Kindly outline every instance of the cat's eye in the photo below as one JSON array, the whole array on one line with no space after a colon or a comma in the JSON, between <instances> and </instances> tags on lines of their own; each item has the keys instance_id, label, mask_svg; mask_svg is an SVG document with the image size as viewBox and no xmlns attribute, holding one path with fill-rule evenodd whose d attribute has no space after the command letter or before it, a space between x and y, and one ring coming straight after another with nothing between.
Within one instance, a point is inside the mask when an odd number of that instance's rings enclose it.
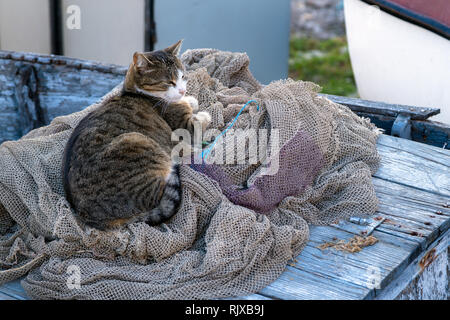
<instances>
[{"instance_id":1,"label":"cat's eye","mask_svg":"<svg viewBox=\"0 0 450 320\"><path fill-rule=\"evenodd\" d=\"M184 80L188 79L187 78L186 75L183 75L182 78Z\"/></svg>"},{"instance_id":2,"label":"cat's eye","mask_svg":"<svg viewBox=\"0 0 450 320\"><path fill-rule=\"evenodd\" d=\"M169 84L173 86L176 86L176 83L173 81L169 81Z\"/></svg>"}]
</instances>

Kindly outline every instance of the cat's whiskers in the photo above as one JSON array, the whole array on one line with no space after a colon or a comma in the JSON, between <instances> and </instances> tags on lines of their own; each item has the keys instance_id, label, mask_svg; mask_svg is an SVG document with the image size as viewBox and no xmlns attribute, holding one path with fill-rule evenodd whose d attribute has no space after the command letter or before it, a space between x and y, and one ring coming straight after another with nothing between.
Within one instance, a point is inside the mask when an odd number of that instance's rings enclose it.
<instances>
[{"instance_id":1,"label":"cat's whiskers","mask_svg":"<svg viewBox=\"0 0 450 320\"><path fill-rule=\"evenodd\" d=\"M170 103L169 102L164 100L165 102L162 108L161 114L163 115L167 111L167 107L168 107Z\"/></svg>"},{"instance_id":2,"label":"cat's whiskers","mask_svg":"<svg viewBox=\"0 0 450 320\"><path fill-rule=\"evenodd\" d=\"M160 100L153 105L153 108L156 108L160 106L161 104L166 103L168 102L164 101L166 100L161 98Z\"/></svg>"},{"instance_id":3,"label":"cat's whiskers","mask_svg":"<svg viewBox=\"0 0 450 320\"><path fill-rule=\"evenodd\" d=\"M168 105L169 107L170 102L162 98L152 106L154 107L152 108L156 108L155 109L161 106L161 112L162 116L167 110Z\"/></svg>"}]
</instances>

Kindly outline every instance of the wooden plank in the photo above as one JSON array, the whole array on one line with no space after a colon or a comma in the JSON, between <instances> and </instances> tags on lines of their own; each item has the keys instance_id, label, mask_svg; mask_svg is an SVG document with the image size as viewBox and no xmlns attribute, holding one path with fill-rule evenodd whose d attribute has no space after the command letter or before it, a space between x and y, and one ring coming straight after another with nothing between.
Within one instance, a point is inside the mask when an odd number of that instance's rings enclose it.
<instances>
[{"instance_id":1,"label":"wooden plank","mask_svg":"<svg viewBox=\"0 0 450 320\"><path fill-rule=\"evenodd\" d=\"M407 240L418 243L424 248L434 241L439 234L448 230L450 222L450 208L446 208L445 202L446 198L433 193L423 191L403 185L383 180L376 178L372 178L380 205L379 209L375 216L379 222L380 218L387 218L376 230L385 232ZM362 226L344 221L339 222L335 227L353 233L363 235L371 230L372 224L377 222L372 219L368 220L374 222L368 226Z\"/></svg>"},{"instance_id":2,"label":"wooden plank","mask_svg":"<svg viewBox=\"0 0 450 320\"><path fill-rule=\"evenodd\" d=\"M3 300L19 300L7 294L0 291L0 301Z\"/></svg>"},{"instance_id":3,"label":"wooden plank","mask_svg":"<svg viewBox=\"0 0 450 320\"><path fill-rule=\"evenodd\" d=\"M28 300L28 298L23 296L23 294L19 294L15 291L11 290L7 288L1 287L0 289L0 296L2 293L3 294L8 296L12 299L10 300ZM1 297L1 295L0 298L0 300L4 300Z\"/></svg>"},{"instance_id":4,"label":"wooden plank","mask_svg":"<svg viewBox=\"0 0 450 320\"><path fill-rule=\"evenodd\" d=\"M46 109L41 107L39 98L38 87L38 79L36 73L36 69L30 65L22 65L17 69L15 83L16 86L14 95L16 99L17 103L18 126L20 129L20 135L24 135L34 129L49 124Z\"/></svg>"},{"instance_id":5,"label":"wooden plank","mask_svg":"<svg viewBox=\"0 0 450 320\"><path fill-rule=\"evenodd\" d=\"M0 287L0 292L9 296L15 300L28 300L28 298L25 292L20 283L20 279L5 284L1 286ZM0 300L2 300L1 297Z\"/></svg>"},{"instance_id":6,"label":"wooden plank","mask_svg":"<svg viewBox=\"0 0 450 320\"><path fill-rule=\"evenodd\" d=\"M398 149L394 147L378 144L378 150L381 155L381 166L374 176L386 180L410 186L421 190L433 192L445 196L450 196L450 170L449 166L426 159L431 155L424 155L420 156L405 150ZM409 144L409 148L416 148L419 143L413 141L405 140L404 144Z\"/></svg>"},{"instance_id":7,"label":"wooden plank","mask_svg":"<svg viewBox=\"0 0 450 320\"><path fill-rule=\"evenodd\" d=\"M16 294L24 296L26 296L26 294L23 288L22 287L21 282L24 278L23 276L22 278L12 281L3 285L3 287L4 287L16 292Z\"/></svg>"},{"instance_id":8,"label":"wooden plank","mask_svg":"<svg viewBox=\"0 0 450 320\"><path fill-rule=\"evenodd\" d=\"M56 67L52 65L45 65L38 68L40 83L39 89L40 105L46 107L50 121L57 116L64 115L79 111L85 108L96 101L122 81L123 77L119 75L108 73L101 73L97 71L87 70L81 70L74 72L69 66L62 66Z\"/></svg>"},{"instance_id":9,"label":"wooden plank","mask_svg":"<svg viewBox=\"0 0 450 320\"><path fill-rule=\"evenodd\" d=\"M407 239L416 240L421 244L423 249L432 242L443 232L449 229L450 223L450 209L441 205L443 198L431 193L398 185L398 189L393 188L394 184L376 179L373 179L378 197L380 201L378 212L387 219L377 230L388 232Z\"/></svg>"},{"instance_id":10,"label":"wooden plank","mask_svg":"<svg viewBox=\"0 0 450 320\"><path fill-rule=\"evenodd\" d=\"M273 300L272 298L264 296L260 294L250 294L252 295L237 297L230 297L223 300Z\"/></svg>"},{"instance_id":11,"label":"wooden plank","mask_svg":"<svg viewBox=\"0 0 450 320\"><path fill-rule=\"evenodd\" d=\"M21 132L17 118L17 107L15 97L15 75L17 67L8 61L6 63L0 59L0 130L0 143L7 140L17 139Z\"/></svg>"},{"instance_id":12,"label":"wooden plank","mask_svg":"<svg viewBox=\"0 0 450 320\"><path fill-rule=\"evenodd\" d=\"M448 261L447 252L445 251L433 258L433 263L414 278L410 278L410 281L407 287L403 290L399 296L394 299L399 300L448 300L448 281L449 283L447 272ZM404 271L407 275L410 272Z\"/></svg>"},{"instance_id":13,"label":"wooden plank","mask_svg":"<svg viewBox=\"0 0 450 320\"><path fill-rule=\"evenodd\" d=\"M351 254L343 254L347 258L342 261L342 265L348 264L352 264L360 266L361 277L367 281L368 271L373 267L378 268L381 276L381 281L380 286L383 287L405 267L411 254L417 251L418 244L404 239L398 238L397 236L377 231L375 231L371 234L379 240L375 245L368 247L357 253ZM330 230L326 233L316 234L311 236L311 242L317 246L325 242L330 242L337 238L339 240L348 240L358 233L353 233L345 231L348 234L342 234L343 230L335 228L342 232L337 232L334 230ZM346 277L349 282L352 278L357 276L355 274L349 273ZM328 250L336 254L334 249ZM369 295L373 294L370 291Z\"/></svg>"},{"instance_id":14,"label":"wooden plank","mask_svg":"<svg viewBox=\"0 0 450 320\"><path fill-rule=\"evenodd\" d=\"M274 282L259 292L262 294L276 299L293 300L355 300L360 299L365 296L367 289L362 287L350 284L344 285L340 282L330 278L324 277L320 274L311 273L300 269L288 266L283 274Z\"/></svg>"},{"instance_id":15,"label":"wooden plank","mask_svg":"<svg viewBox=\"0 0 450 320\"><path fill-rule=\"evenodd\" d=\"M39 104L48 115L49 121L58 116L72 113L83 109L96 101L122 81L127 67L101 64L93 62L67 58L42 55L33 55L17 53L7 53L0 50L0 143L7 140L14 140L20 138L22 132L21 121L18 114L15 93L15 83L18 77L16 74L19 67L32 66L38 75Z\"/></svg>"},{"instance_id":16,"label":"wooden plank","mask_svg":"<svg viewBox=\"0 0 450 320\"><path fill-rule=\"evenodd\" d=\"M367 266L359 261L358 259L352 259L353 255L337 251L332 249L322 250L317 247L323 243L312 240L302 252L302 254L296 258L295 267L300 269L320 276L327 279L332 279L344 286L352 285L359 286L364 293L360 298L370 295L370 289L368 286L368 277ZM350 235L347 239L352 237L354 235ZM335 234L334 229L331 233Z\"/></svg>"},{"instance_id":17,"label":"wooden plank","mask_svg":"<svg viewBox=\"0 0 450 320\"><path fill-rule=\"evenodd\" d=\"M438 122L426 120L411 120L411 132L412 140L418 142L443 149L450 150L450 125ZM370 119L372 123L383 130L386 135L391 135L391 130L396 118L394 117L378 114L362 112L356 112L359 116Z\"/></svg>"},{"instance_id":18,"label":"wooden plank","mask_svg":"<svg viewBox=\"0 0 450 320\"><path fill-rule=\"evenodd\" d=\"M125 75L128 67L118 65L102 63L97 61L83 60L61 56L43 54L33 53L18 52L12 51L0 50L0 59L11 60L18 62L26 62L43 64L64 65L72 66L73 68L80 69L94 70L95 71L115 74L120 75Z\"/></svg>"},{"instance_id":19,"label":"wooden plank","mask_svg":"<svg viewBox=\"0 0 450 320\"><path fill-rule=\"evenodd\" d=\"M420 157L429 161L435 162L441 164L445 166L450 166L450 151L442 148L438 148L422 143L413 143L409 140L403 139L396 137L386 135L382 134L377 140L377 144L396 149L401 150L406 152Z\"/></svg>"},{"instance_id":20,"label":"wooden plank","mask_svg":"<svg viewBox=\"0 0 450 320\"><path fill-rule=\"evenodd\" d=\"M383 195L384 194L389 194L395 197L398 197L413 204L421 205L429 208L434 213L438 212L438 216L439 215L450 217L450 203L448 203L450 199L447 197L434 193L417 189L406 185L389 181L374 177L372 181L376 190L377 194Z\"/></svg>"},{"instance_id":21,"label":"wooden plank","mask_svg":"<svg viewBox=\"0 0 450 320\"><path fill-rule=\"evenodd\" d=\"M410 250L417 250L420 248L418 246L424 247L426 244L426 238L422 235L413 236L408 233L404 233L403 229L410 230L416 230L412 226L408 224L408 221L401 221L402 225L402 229L389 228L391 223L384 222L376 228L376 230L394 236L393 241L401 245L408 245L412 246ZM332 225L335 228L352 233L352 234L357 235L364 236L374 231L373 227L377 221L373 219L368 219L372 222L368 226L364 226L352 223L344 220ZM398 218L387 215L377 212L376 215L377 218L386 218L392 221L392 224L400 224Z\"/></svg>"},{"instance_id":22,"label":"wooden plank","mask_svg":"<svg viewBox=\"0 0 450 320\"><path fill-rule=\"evenodd\" d=\"M332 249L323 251L317 248L320 244L337 239L349 240L355 234L327 226L312 226L310 233L310 240L307 246L286 270L281 277L261 291L260 293L278 299L369 299L374 297L375 291L370 285L374 269L380 276L380 286L384 287L405 267L410 260L409 258L413 249L417 244L406 241L400 241L394 236L375 231L374 235L380 240L373 246L364 248L361 252L353 254L346 254Z\"/></svg>"},{"instance_id":23,"label":"wooden plank","mask_svg":"<svg viewBox=\"0 0 450 320\"><path fill-rule=\"evenodd\" d=\"M426 248L429 243L435 239L438 233L438 230L422 229L409 220L396 217L389 215L378 213L381 217L386 218L382 225L377 228L378 231L390 234L403 239L414 242L419 244L418 250L422 250Z\"/></svg>"},{"instance_id":24,"label":"wooden plank","mask_svg":"<svg viewBox=\"0 0 450 320\"><path fill-rule=\"evenodd\" d=\"M408 267L402 274L402 275L390 283L387 287L382 290L376 291L376 300L411 299L440 299L444 300L447 299L448 281L447 267L448 263L448 258L447 253L449 245L450 235L450 231L447 231L429 247L427 251L421 253Z\"/></svg>"},{"instance_id":25,"label":"wooden plank","mask_svg":"<svg viewBox=\"0 0 450 320\"><path fill-rule=\"evenodd\" d=\"M407 219L416 224L418 229L429 230L440 230L448 229L449 223L449 217L446 215L440 215L435 212L437 212L433 207L429 208L423 205L412 202L408 202L398 196L394 196L380 192L377 193L380 202L378 211L396 217ZM449 210L444 207L442 212L449 212Z\"/></svg>"},{"instance_id":26,"label":"wooden plank","mask_svg":"<svg viewBox=\"0 0 450 320\"><path fill-rule=\"evenodd\" d=\"M365 100L354 98L346 97L324 94L319 94L325 97L336 103L345 105L355 112L362 112L375 114L379 114L387 116L395 117L401 113L410 116L414 120L424 120L432 116L440 113L440 109L436 108L425 108L405 105L395 104L390 104L382 102Z\"/></svg>"}]
</instances>

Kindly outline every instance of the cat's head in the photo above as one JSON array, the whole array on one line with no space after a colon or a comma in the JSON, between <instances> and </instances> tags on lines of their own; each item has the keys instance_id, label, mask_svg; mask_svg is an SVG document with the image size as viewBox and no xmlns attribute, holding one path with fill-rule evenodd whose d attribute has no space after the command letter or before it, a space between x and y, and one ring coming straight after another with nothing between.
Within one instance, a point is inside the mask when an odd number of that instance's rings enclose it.
<instances>
[{"instance_id":1,"label":"cat's head","mask_svg":"<svg viewBox=\"0 0 450 320\"><path fill-rule=\"evenodd\" d=\"M161 98L169 102L174 102L180 100L186 92L186 80L184 74L184 68L179 58L177 57L180 51L182 40L165 49L151 52L142 53L138 52L134 53L132 62L129 68L125 79L124 86L125 91L143 94Z\"/></svg>"}]
</instances>

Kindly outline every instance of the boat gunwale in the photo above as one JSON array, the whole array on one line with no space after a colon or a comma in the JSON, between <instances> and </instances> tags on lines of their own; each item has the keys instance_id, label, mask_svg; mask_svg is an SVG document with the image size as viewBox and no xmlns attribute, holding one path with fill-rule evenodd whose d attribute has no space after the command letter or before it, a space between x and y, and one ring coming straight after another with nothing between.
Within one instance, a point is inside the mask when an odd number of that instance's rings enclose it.
<instances>
[{"instance_id":1,"label":"boat gunwale","mask_svg":"<svg viewBox=\"0 0 450 320\"><path fill-rule=\"evenodd\" d=\"M120 65L105 63L97 61L73 58L50 54L44 54L28 52L21 52L4 50L0 50L0 59L11 60L21 62L37 63L47 65L65 66L76 69L84 69L104 73L108 73L120 75L125 75L128 67Z\"/></svg>"},{"instance_id":2,"label":"boat gunwale","mask_svg":"<svg viewBox=\"0 0 450 320\"><path fill-rule=\"evenodd\" d=\"M441 112L439 108L429 108L397 104L386 103L379 101L364 100L364 99L330 95L319 93L319 95L327 98L335 102L349 107L352 111L361 116L366 117L379 122L378 126L384 130L389 134L393 123L399 115L405 115L409 117L409 122L412 126L412 129L415 133L411 139L418 142L429 144L443 148L450 149L450 124L429 120L428 118ZM69 68L75 71L80 70L86 70L116 76L124 76L129 67L115 64L105 63L98 61L73 58L58 55L16 51L0 50L0 60L9 60L29 64L50 65L56 68ZM428 132L438 132L437 137L428 137Z\"/></svg>"}]
</instances>

